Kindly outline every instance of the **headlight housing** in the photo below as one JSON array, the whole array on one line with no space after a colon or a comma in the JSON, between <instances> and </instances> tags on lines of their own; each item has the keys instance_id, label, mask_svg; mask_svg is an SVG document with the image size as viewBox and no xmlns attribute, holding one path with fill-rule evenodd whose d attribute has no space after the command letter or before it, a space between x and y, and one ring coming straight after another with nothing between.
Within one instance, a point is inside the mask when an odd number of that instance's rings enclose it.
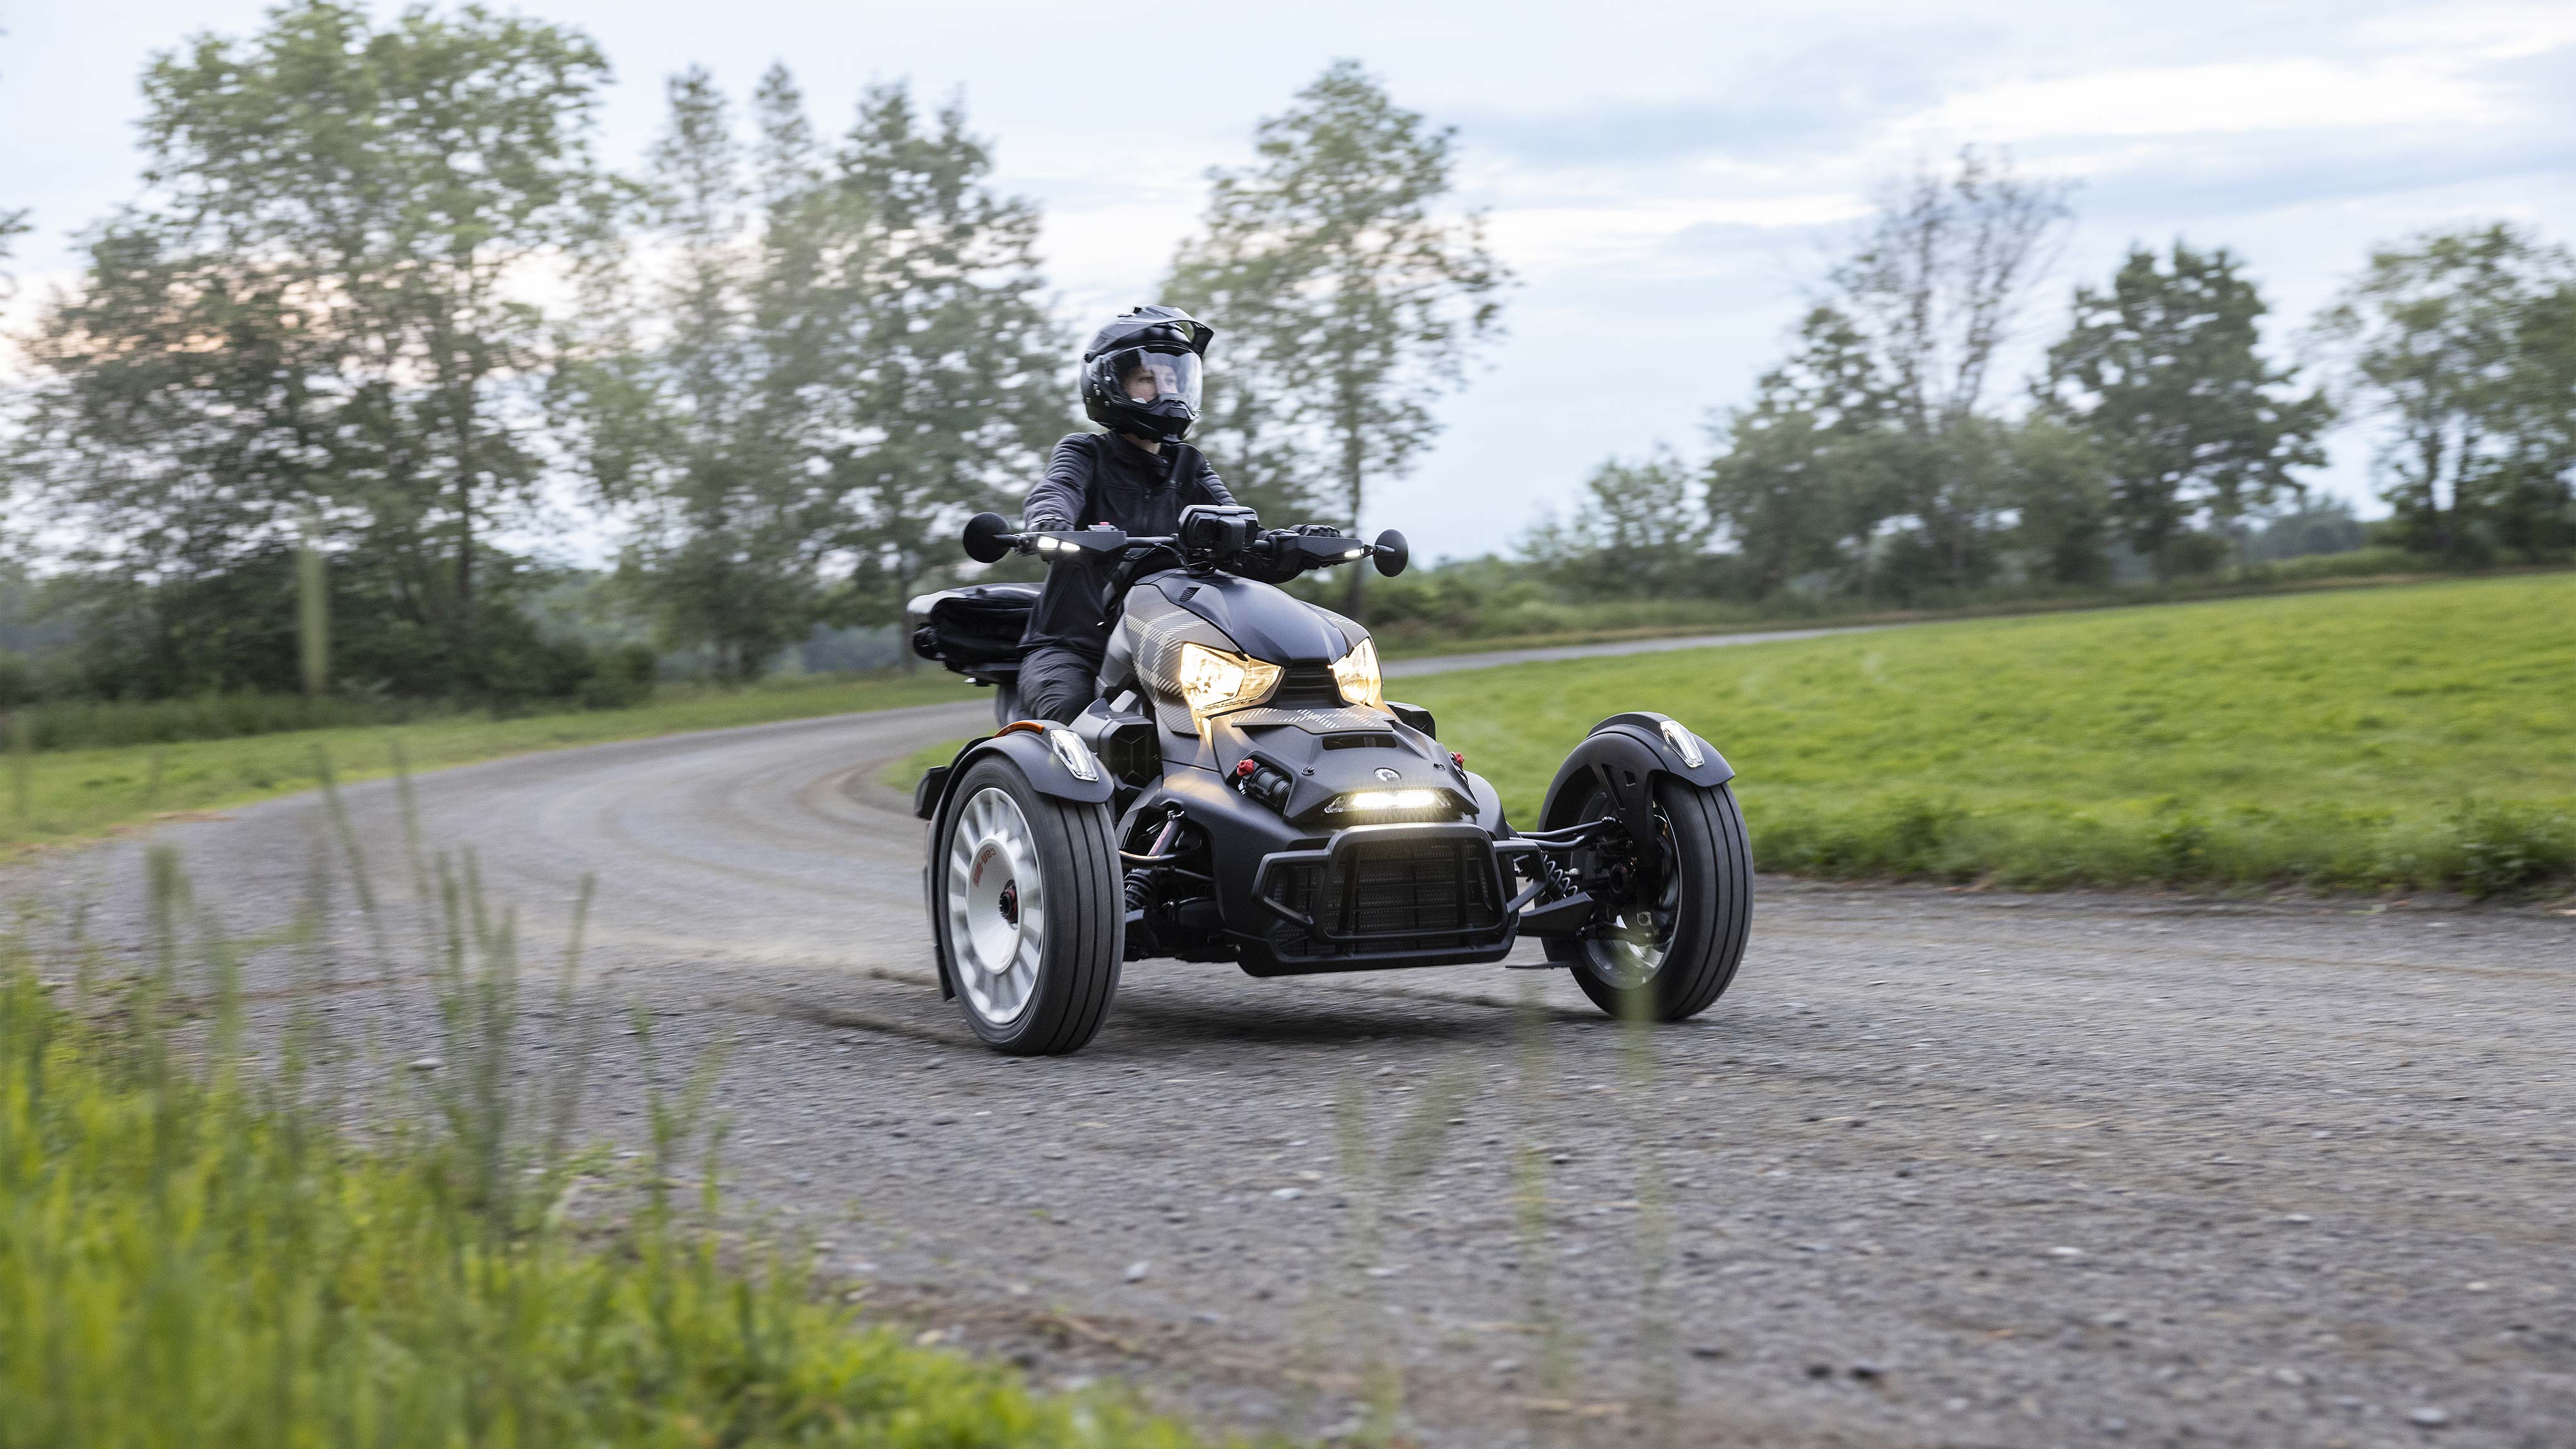
<instances>
[{"instance_id":1,"label":"headlight housing","mask_svg":"<svg viewBox=\"0 0 2576 1449\"><path fill-rule=\"evenodd\" d=\"M1208 717L1260 703L1274 692L1283 671L1278 665L1191 642L1180 645L1176 682L1200 734L1204 735Z\"/></svg>"},{"instance_id":2,"label":"headlight housing","mask_svg":"<svg viewBox=\"0 0 2576 1449\"><path fill-rule=\"evenodd\" d=\"M1385 709L1381 673L1372 640L1364 639L1331 667L1333 676L1345 703Z\"/></svg>"}]
</instances>

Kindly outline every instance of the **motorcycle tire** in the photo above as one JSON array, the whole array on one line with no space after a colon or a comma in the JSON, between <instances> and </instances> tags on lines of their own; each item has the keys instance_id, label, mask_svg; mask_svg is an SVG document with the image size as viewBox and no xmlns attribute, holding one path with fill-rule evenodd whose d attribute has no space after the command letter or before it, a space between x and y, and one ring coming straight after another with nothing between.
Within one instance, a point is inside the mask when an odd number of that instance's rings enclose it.
<instances>
[{"instance_id":1,"label":"motorcycle tire","mask_svg":"<svg viewBox=\"0 0 2576 1449\"><path fill-rule=\"evenodd\" d=\"M1641 929L1634 944L1589 937L1578 942L1570 968L1577 984L1604 1013L1626 1020L1670 1022L1686 1019L1711 1006L1731 984L1749 939L1754 881L1752 854L1741 813L1728 786L1702 788L1669 776L1657 780L1653 802L1662 840L1662 898L1626 918L1652 921L1652 969L1641 970L1650 955ZM1594 799L1568 816L1574 820L1598 813L1604 802Z\"/></svg>"},{"instance_id":2,"label":"motorcycle tire","mask_svg":"<svg viewBox=\"0 0 2576 1449\"><path fill-rule=\"evenodd\" d=\"M1009 759L988 755L968 767L931 849L932 917L936 946L970 1026L988 1046L1009 1055L1054 1055L1075 1052L1091 1040L1105 1019L1117 989L1123 955L1123 901L1112 825L1106 805L1069 802L1040 794Z\"/></svg>"}]
</instances>

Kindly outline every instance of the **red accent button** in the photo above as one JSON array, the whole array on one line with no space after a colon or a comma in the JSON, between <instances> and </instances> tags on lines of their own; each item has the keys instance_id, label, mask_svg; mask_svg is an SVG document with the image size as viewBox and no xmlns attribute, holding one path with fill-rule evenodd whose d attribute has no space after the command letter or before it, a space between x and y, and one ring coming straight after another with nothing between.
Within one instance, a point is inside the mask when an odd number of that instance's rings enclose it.
<instances>
[{"instance_id":1,"label":"red accent button","mask_svg":"<svg viewBox=\"0 0 2576 1449\"><path fill-rule=\"evenodd\" d=\"M1461 769L1465 768L1465 758L1462 752L1452 751L1450 757L1454 765Z\"/></svg>"},{"instance_id":2,"label":"red accent button","mask_svg":"<svg viewBox=\"0 0 2576 1449\"><path fill-rule=\"evenodd\" d=\"M1234 773L1239 778L1247 778L1254 774L1257 768L1257 764L1254 760L1247 758L1240 761L1236 767Z\"/></svg>"}]
</instances>

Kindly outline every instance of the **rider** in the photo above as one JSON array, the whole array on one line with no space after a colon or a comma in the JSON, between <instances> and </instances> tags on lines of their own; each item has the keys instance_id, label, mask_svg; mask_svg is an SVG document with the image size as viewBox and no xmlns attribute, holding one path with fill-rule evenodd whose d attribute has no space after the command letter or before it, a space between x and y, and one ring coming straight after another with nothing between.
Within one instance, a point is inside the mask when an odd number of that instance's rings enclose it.
<instances>
[{"instance_id":1,"label":"rider","mask_svg":"<svg viewBox=\"0 0 2576 1449\"><path fill-rule=\"evenodd\" d=\"M1086 414L1107 432L1069 434L1054 447L1044 478L1027 494L1022 523L1026 531L1070 530L1103 523L1132 535L1173 535L1183 509L1194 504L1231 505L1234 500L1200 451L1183 441L1199 415L1203 357L1213 331L1178 308L1151 304L1123 313L1099 330L1082 356L1081 393ZM1058 554L1024 632L1018 688L1023 716L1067 724L1089 706L1107 639L1103 596L1114 566L1089 554Z\"/></svg>"}]
</instances>

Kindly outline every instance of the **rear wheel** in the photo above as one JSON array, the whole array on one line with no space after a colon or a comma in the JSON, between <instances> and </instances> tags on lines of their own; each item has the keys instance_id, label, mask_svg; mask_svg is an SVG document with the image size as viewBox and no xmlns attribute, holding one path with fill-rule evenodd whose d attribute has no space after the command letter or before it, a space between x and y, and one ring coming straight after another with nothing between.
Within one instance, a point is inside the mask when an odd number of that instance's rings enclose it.
<instances>
[{"instance_id":1,"label":"rear wheel","mask_svg":"<svg viewBox=\"0 0 2576 1449\"><path fill-rule=\"evenodd\" d=\"M1084 1046L1100 1028L1115 994L1121 963L1121 900L1111 825L1105 806L1059 800L1039 793L1007 758L988 756L973 763L956 788L942 838L933 843L931 915L938 948L969 1023L983 1041L1006 1054L1067 1054Z\"/></svg>"},{"instance_id":2,"label":"rear wheel","mask_svg":"<svg viewBox=\"0 0 2576 1449\"><path fill-rule=\"evenodd\" d=\"M1748 941L1754 881L1749 843L1740 812L1726 785L1705 789L1668 775L1655 781L1653 811L1657 838L1649 842L1620 838L1622 893L1597 898L1606 928L1576 940L1570 964L1577 984L1594 1003L1615 1017L1669 1022L1689 1018L1715 1002L1732 981ZM1609 814L1610 802L1597 789L1568 814L1568 823Z\"/></svg>"}]
</instances>

